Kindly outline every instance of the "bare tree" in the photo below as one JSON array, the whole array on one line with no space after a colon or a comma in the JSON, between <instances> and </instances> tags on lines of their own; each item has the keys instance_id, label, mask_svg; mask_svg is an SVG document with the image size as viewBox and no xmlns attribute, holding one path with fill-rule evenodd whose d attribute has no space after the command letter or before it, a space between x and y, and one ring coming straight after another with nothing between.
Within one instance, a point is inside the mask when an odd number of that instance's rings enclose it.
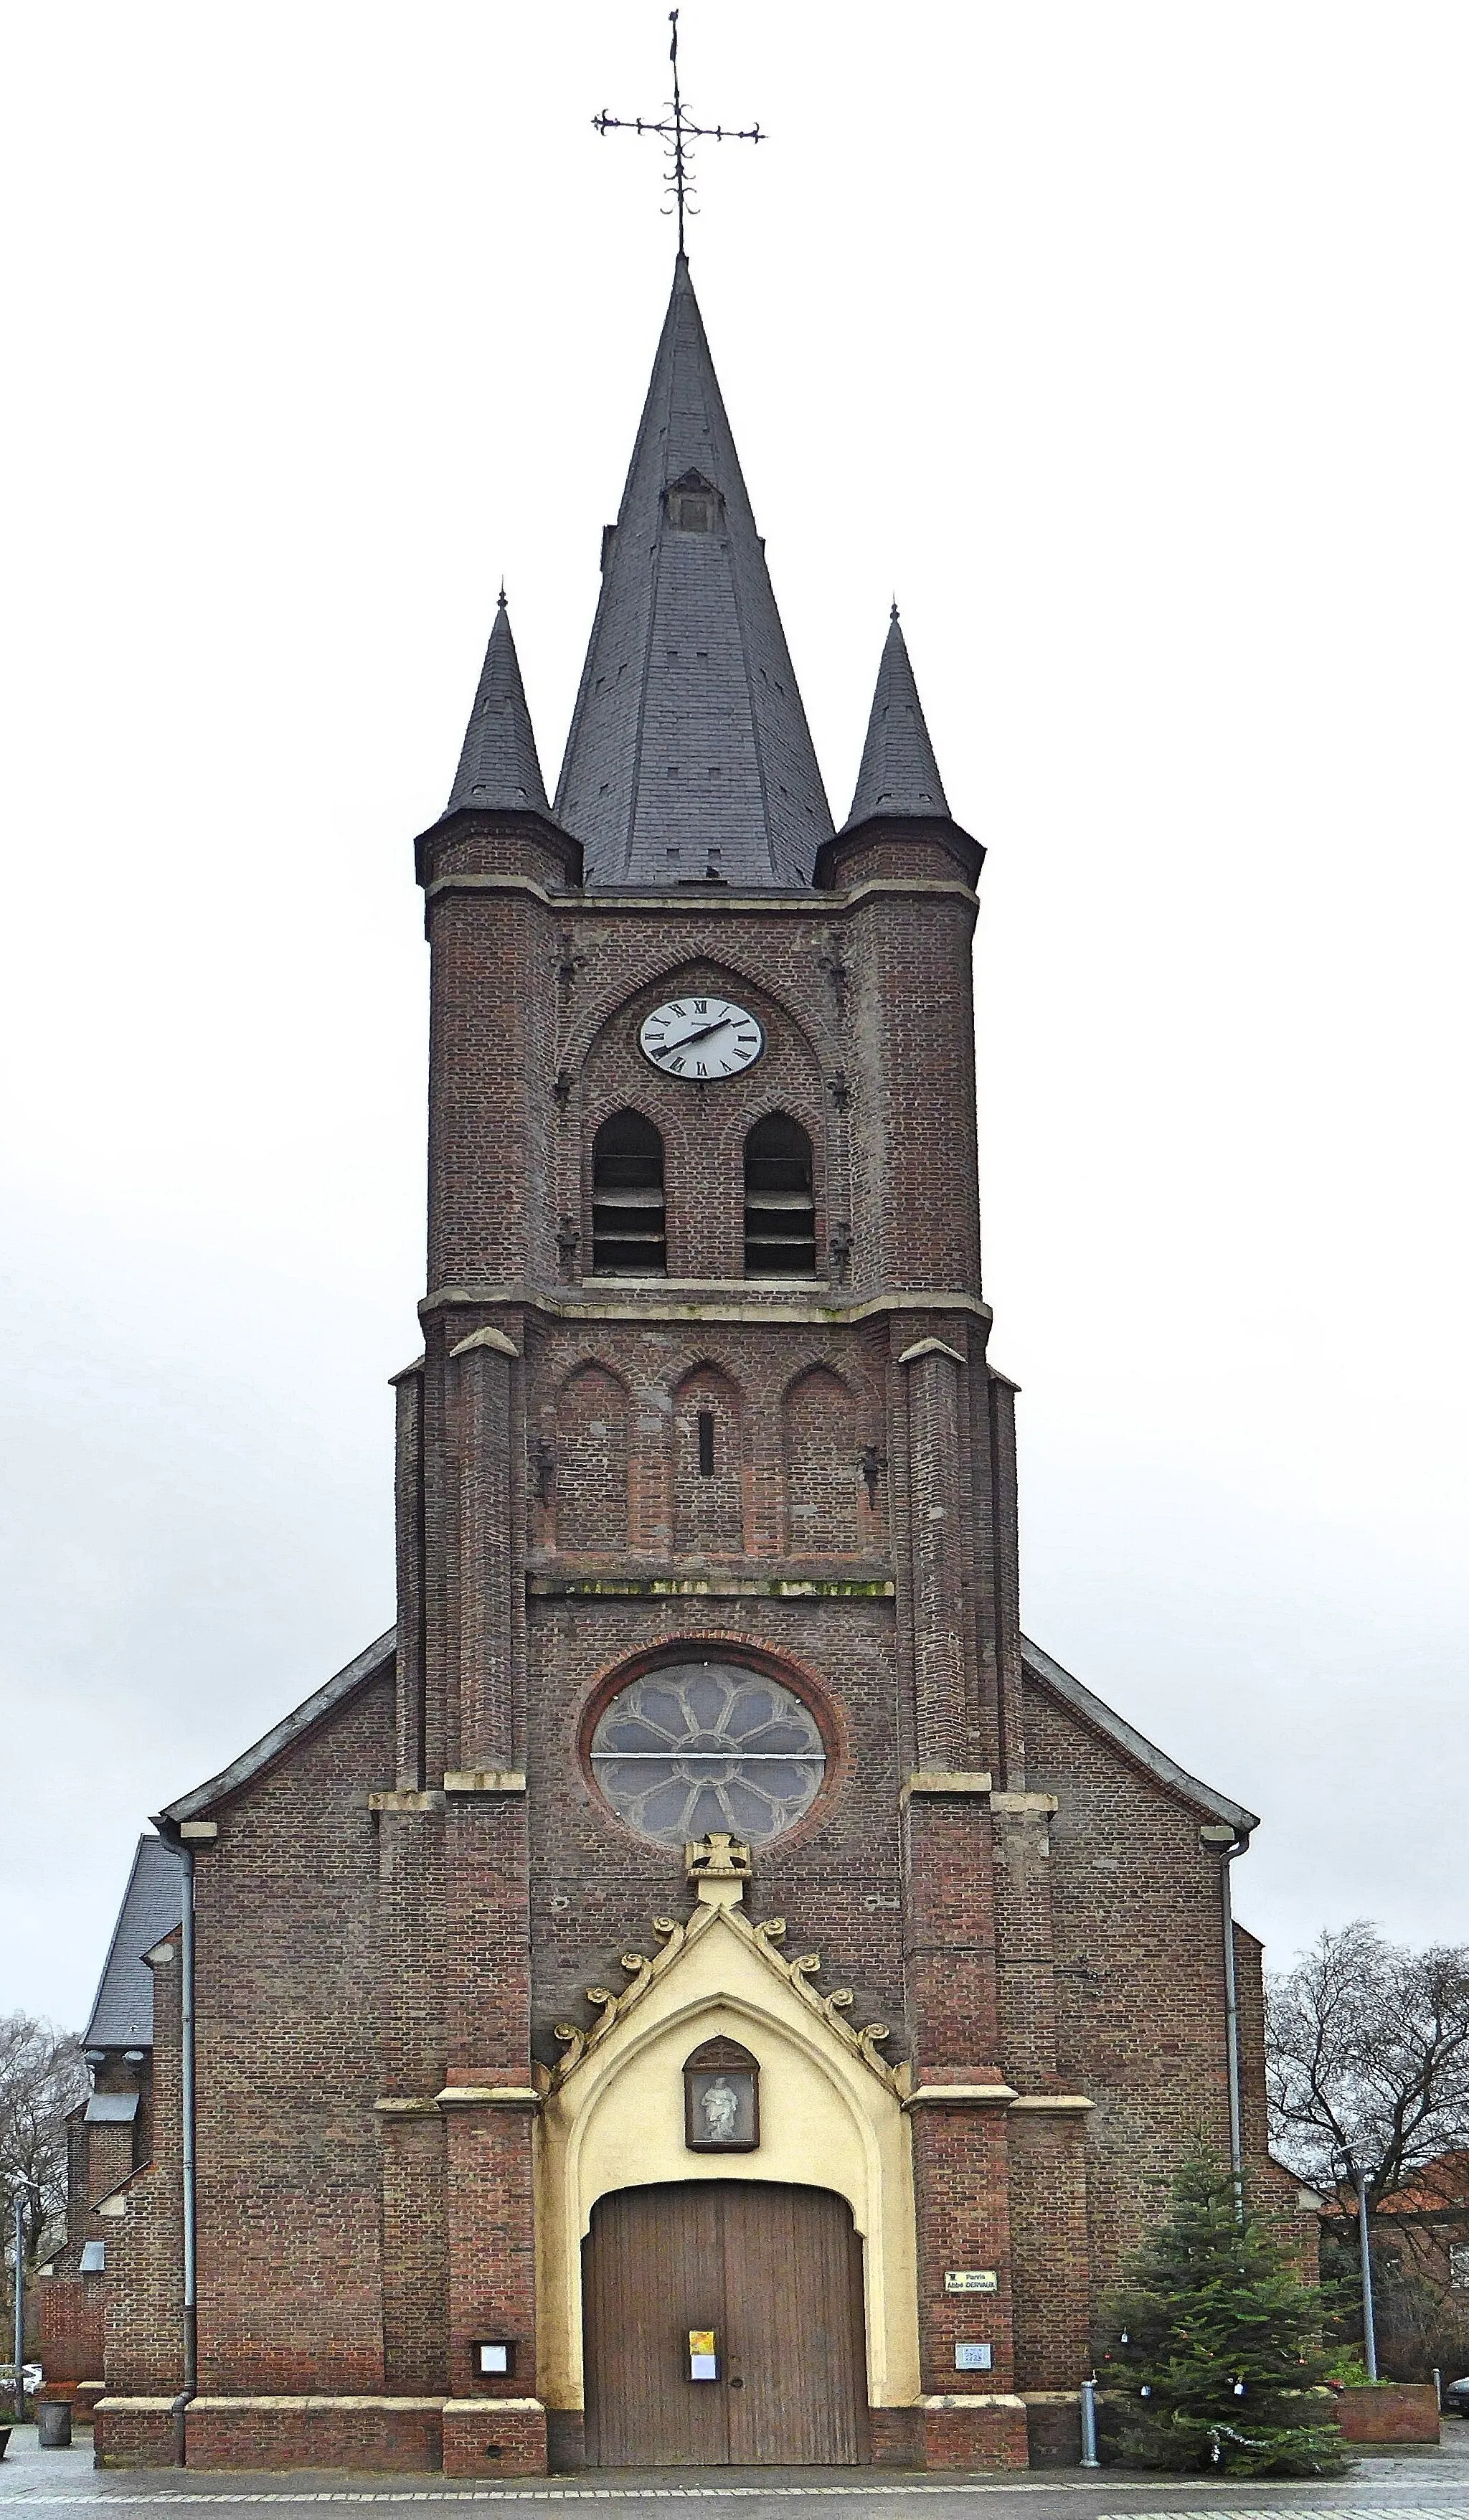
<instances>
[{"instance_id":1,"label":"bare tree","mask_svg":"<svg viewBox=\"0 0 1469 2520\"><path fill-rule=\"evenodd\" d=\"M28 2266L33 2272L58 2241L67 2215L67 2115L88 2092L89 2080L80 2045L74 2037L21 2011L0 2017L0 2203L6 2223L6 2294L10 2297L13 2261L10 2218L18 2190L25 2194Z\"/></svg>"},{"instance_id":2,"label":"bare tree","mask_svg":"<svg viewBox=\"0 0 1469 2520\"><path fill-rule=\"evenodd\" d=\"M1396 2192L1436 2157L1469 2145L1469 1948L1433 1948L1418 1954L1391 1944L1365 1919L1325 1931L1291 1970L1269 1980L1266 2033L1273 2146L1294 2171L1327 2192L1368 2175L1377 2203Z\"/></svg>"}]
</instances>

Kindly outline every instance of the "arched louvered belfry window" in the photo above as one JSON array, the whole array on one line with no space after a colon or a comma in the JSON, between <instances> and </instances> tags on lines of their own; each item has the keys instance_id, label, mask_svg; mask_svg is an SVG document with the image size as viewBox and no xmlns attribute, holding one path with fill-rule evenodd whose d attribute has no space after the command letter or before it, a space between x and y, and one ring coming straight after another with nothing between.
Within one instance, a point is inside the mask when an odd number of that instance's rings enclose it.
<instances>
[{"instance_id":1,"label":"arched louvered belfry window","mask_svg":"<svg viewBox=\"0 0 1469 2520\"><path fill-rule=\"evenodd\" d=\"M628 1110L609 1117L598 1130L593 1147L593 1266L595 1274L632 1276L666 1275L667 1260L663 1144L659 1131L641 1114Z\"/></svg>"},{"instance_id":2,"label":"arched louvered belfry window","mask_svg":"<svg viewBox=\"0 0 1469 2520\"><path fill-rule=\"evenodd\" d=\"M772 1114L755 1125L746 1136L744 1150L744 1268L746 1277L808 1276L816 1273L815 1221L811 1140L800 1124L784 1114Z\"/></svg>"}]
</instances>

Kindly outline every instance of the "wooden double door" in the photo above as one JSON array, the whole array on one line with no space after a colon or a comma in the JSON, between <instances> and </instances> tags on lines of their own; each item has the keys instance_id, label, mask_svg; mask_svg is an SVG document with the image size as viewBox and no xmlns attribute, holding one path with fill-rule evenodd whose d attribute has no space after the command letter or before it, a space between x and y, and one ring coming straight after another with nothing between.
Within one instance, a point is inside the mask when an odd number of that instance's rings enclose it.
<instances>
[{"instance_id":1,"label":"wooden double door","mask_svg":"<svg viewBox=\"0 0 1469 2520\"><path fill-rule=\"evenodd\" d=\"M587 2458L590 2464L612 2467L856 2464L868 2456L862 2242L845 2200L827 2190L744 2180L716 2180L624 2189L599 2200L583 2251ZM690 2331L714 2330L716 2378L690 2378Z\"/></svg>"}]
</instances>

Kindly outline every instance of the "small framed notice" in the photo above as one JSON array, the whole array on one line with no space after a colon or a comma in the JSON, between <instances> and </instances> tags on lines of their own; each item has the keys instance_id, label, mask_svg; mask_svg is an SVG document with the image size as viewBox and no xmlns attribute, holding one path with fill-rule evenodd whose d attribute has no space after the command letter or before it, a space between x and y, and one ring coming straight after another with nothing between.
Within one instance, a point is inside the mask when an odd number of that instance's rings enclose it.
<instances>
[{"instance_id":1,"label":"small framed notice","mask_svg":"<svg viewBox=\"0 0 1469 2520\"><path fill-rule=\"evenodd\" d=\"M956 2369L962 2371L987 2371L993 2368L993 2348L990 2342L972 2342L960 2341L956 2343L955 2354Z\"/></svg>"},{"instance_id":2,"label":"small framed notice","mask_svg":"<svg viewBox=\"0 0 1469 2520\"><path fill-rule=\"evenodd\" d=\"M989 2294L999 2292L998 2272L986 2270L946 2271L944 2278L946 2292Z\"/></svg>"},{"instance_id":3,"label":"small framed notice","mask_svg":"<svg viewBox=\"0 0 1469 2520\"><path fill-rule=\"evenodd\" d=\"M715 2381L718 2377L718 2367L715 2331L691 2330L688 2332L690 2381Z\"/></svg>"}]
</instances>

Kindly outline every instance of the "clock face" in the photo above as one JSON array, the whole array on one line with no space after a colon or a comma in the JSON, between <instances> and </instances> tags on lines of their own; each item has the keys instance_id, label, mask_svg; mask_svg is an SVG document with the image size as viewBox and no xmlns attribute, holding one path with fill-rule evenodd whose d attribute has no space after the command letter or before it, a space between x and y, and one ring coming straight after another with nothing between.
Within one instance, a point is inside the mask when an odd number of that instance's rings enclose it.
<instances>
[{"instance_id":1,"label":"clock face","mask_svg":"<svg viewBox=\"0 0 1469 2520\"><path fill-rule=\"evenodd\" d=\"M688 996L659 1006L645 1020L640 1029L640 1048L651 1063L665 1074L694 1081L728 1078L751 1066L764 1049L764 1033L756 1017L737 1004L717 996Z\"/></svg>"}]
</instances>

